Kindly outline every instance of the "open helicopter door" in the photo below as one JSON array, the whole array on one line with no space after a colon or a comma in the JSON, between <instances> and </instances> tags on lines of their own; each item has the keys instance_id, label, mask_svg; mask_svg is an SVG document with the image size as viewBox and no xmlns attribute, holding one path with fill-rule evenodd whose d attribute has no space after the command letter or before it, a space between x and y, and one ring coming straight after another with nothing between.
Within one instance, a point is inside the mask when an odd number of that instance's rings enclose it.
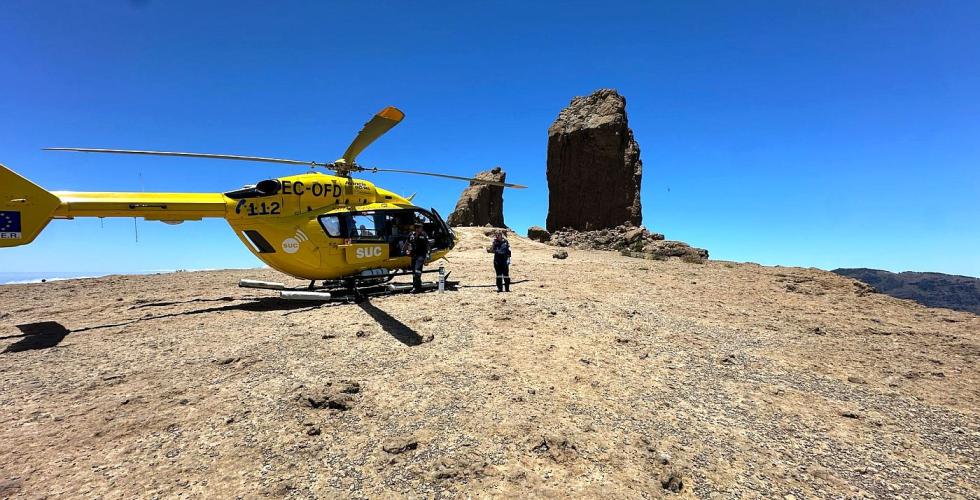
<instances>
[{"instance_id":1,"label":"open helicopter door","mask_svg":"<svg viewBox=\"0 0 980 500\"><path fill-rule=\"evenodd\" d=\"M435 243L437 248L441 248L452 249L455 245L455 234L435 208L430 209L436 220L441 226L442 230L436 237Z\"/></svg>"}]
</instances>

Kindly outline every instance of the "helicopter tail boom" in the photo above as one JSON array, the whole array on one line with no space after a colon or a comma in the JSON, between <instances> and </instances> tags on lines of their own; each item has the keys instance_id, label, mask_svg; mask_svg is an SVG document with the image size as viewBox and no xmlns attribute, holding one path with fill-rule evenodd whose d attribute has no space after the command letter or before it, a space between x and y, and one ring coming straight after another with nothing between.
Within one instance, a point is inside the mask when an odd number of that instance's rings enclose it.
<instances>
[{"instance_id":1,"label":"helicopter tail boom","mask_svg":"<svg viewBox=\"0 0 980 500\"><path fill-rule=\"evenodd\" d=\"M0 247L14 247L31 243L53 218L98 217L141 217L148 220L157 220L174 223L189 220L199 220L206 217L225 217L228 199L222 193L136 193L114 192L49 192L0 164Z\"/></svg>"},{"instance_id":2,"label":"helicopter tail boom","mask_svg":"<svg viewBox=\"0 0 980 500\"><path fill-rule=\"evenodd\" d=\"M158 220L172 222L191 220L199 220L206 217L224 217L226 213L227 200L222 193L147 193L121 192L53 192L61 200L61 205L55 215L66 217L141 217L147 220Z\"/></svg>"}]
</instances>

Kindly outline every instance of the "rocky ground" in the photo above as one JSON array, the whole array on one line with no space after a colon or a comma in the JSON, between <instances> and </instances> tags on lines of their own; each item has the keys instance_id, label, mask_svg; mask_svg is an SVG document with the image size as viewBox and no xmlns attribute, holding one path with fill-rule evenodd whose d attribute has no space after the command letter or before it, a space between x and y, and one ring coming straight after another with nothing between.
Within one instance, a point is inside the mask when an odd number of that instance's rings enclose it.
<instances>
[{"instance_id":1,"label":"rocky ground","mask_svg":"<svg viewBox=\"0 0 980 500\"><path fill-rule=\"evenodd\" d=\"M0 287L0 497L344 497L494 495L641 497L980 497L980 367L980 317L875 294L853 280L818 270L729 263L640 260L609 252L568 249L568 259L552 259L555 248L514 236L513 293L495 294L483 228L469 228L447 266L463 284L459 291L379 298L365 304L320 306L280 301L271 293L235 288L240 277L282 280L274 271L227 271L128 276Z\"/></svg>"}]
</instances>

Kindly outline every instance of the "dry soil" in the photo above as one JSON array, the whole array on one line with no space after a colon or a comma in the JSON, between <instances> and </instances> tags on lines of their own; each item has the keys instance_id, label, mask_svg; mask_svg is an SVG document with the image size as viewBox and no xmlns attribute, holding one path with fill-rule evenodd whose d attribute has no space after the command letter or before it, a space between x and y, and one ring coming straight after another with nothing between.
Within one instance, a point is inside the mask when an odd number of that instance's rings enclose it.
<instances>
[{"instance_id":1,"label":"dry soil","mask_svg":"<svg viewBox=\"0 0 980 500\"><path fill-rule=\"evenodd\" d=\"M447 266L462 284L458 291L378 298L363 304L312 305L279 300L274 293L236 288L238 278L285 279L271 270L195 272L0 286L0 497L247 497L530 496L631 498L658 497L979 497L980 317L873 294L853 280L819 270L721 262L645 261L607 252L570 250L567 260L552 259L553 248L512 235L514 291L497 295L483 229L466 229Z\"/></svg>"}]
</instances>

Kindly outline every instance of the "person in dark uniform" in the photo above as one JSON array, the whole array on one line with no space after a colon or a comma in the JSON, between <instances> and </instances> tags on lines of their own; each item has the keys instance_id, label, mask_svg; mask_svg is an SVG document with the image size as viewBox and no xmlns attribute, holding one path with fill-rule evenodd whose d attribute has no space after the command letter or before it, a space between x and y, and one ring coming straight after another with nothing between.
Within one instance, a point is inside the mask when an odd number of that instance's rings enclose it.
<instances>
[{"instance_id":1,"label":"person in dark uniform","mask_svg":"<svg viewBox=\"0 0 980 500\"><path fill-rule=\"evenodd\" d=\"M424 231L421 223L414 224L414 232L409 236L408 243L408 253L411 257L413 276L413 292L417 293L422 291L422 283L421 279L423 267L429 251L429 240L428 236Z\"/></svg>"},{"instance_id":2,"label":"person in dark uniform","mask_svg":"<svg viewBox=\"0 0 980 500\"><path fill-rule=\"evenodd\" d=\"M495 234L491 252L494 254L494 267L496 275L496 284L498 292L509 292L510 281L509 270L511 251L508 242L504 236L503 231L499 231Z\"/></svg>"}]
</instances>

